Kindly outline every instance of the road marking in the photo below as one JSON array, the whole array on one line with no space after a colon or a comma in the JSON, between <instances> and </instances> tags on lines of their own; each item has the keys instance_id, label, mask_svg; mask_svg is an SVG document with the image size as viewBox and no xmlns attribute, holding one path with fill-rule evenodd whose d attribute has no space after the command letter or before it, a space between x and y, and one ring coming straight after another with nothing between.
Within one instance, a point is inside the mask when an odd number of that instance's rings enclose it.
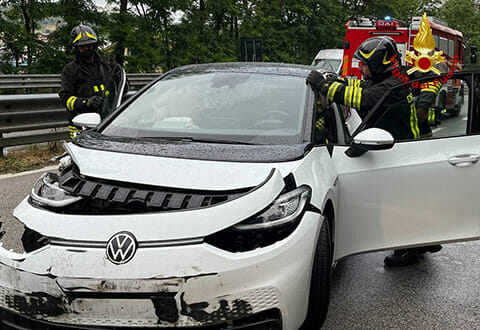
<instances>
[{"instance_id":1,"label":"road marking","mask_svg":"<svg viewBox=\"0 0 480 330\"><path fill-rule=\"evenodd\" d=\"M467 121L468 119L468 117L466 116L462 118L462 120Z\"/></svg>"},{"instance_id":2,"label":"road marking","mask_svg":"<svg viewBox=\"0 0 480 330\"><path fill-rule=\"evenodd\" d=\"M447 127L439 127L432 130L433 133L437 133L442 130L446 128Z\"/></svg>"},{"instance_id":3,"label":"road marking","mask_svg":"<svg viewBox=\"0 0 480 330\"><path fill-rule=\"evenodd\" d=\"M34 170L18 173L8 174L0 175L0 180L10 178L23 176L32 174L44 172L49 171L56 170L58 169L58 165L54 165L54 166L45 167L40 169Z\"/></svg>"}]
</instances>

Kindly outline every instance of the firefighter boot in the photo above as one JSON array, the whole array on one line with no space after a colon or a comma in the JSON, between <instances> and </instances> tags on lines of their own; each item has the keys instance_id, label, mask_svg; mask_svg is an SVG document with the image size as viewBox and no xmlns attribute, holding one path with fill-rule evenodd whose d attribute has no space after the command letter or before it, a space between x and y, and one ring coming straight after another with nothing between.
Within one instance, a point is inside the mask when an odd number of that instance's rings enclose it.
<instances>
[{"instance_id":1,"label":"firefighter boot","mask_svg":"<svg viewBox=\"0 0 480 330\"><path fill-rule=\"evenodd\" d=\"M442 248L442 246L440 245L429 245L431 246L426 246L418 248L418 253L420 254L424 254L428 252L433 253L439 252Z\"/></svg>"},{"instance_id":2,"label":"firefighter boot","mask_svg":"<svg viewBox=\"0 0 480 330\"><path fill-rule=\"evenodd\" d=\"M407 249L402 249L396 250L389 256L384 259L384 263L386 267L407 266L416 263L418 260L418 255L419 253L418 248L409 248Z\"/></svg>"}]
</instances>

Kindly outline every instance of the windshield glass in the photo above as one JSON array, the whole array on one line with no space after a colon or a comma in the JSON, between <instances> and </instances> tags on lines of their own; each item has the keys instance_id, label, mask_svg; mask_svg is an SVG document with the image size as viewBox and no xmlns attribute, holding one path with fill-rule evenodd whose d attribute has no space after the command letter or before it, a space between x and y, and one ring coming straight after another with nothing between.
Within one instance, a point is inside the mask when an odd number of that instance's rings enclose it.
<instances>
[{"instance_id":1,"label":"windshield glass","mask_svg":"<svg viewBox=\"0 0 480 330\"><path fill-rule=\"evenodd\" d=\"M341 60L331 59L316 59L315 62L315 67L323 69L330 71L336 72L339 68L341 63Z\"/></svg>"},{"instance_id":2,"label":"windshield glass","mask_svg":"<svg viewBox=\"0 0 480 330\"><path fill-rule=\"evenodd\" d=\"M221 72L194 73L170 75L159 81L128 106L101 133L108 136L118 136L136 138L182 138L210 142L220 141L224 143L283 144L294 144L301 143L307 86L303 77L269 74Z\"/></svg>"}]
</instances>

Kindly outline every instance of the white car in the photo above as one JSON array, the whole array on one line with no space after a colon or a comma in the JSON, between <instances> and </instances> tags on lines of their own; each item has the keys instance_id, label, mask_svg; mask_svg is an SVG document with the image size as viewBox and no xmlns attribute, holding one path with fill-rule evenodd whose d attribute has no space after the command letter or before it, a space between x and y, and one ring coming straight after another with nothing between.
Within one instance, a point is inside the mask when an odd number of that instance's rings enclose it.
<instances>
[{"instance_id":1,"label":"white car","mask_svg":"<svg viewBox=\"0 0 480 330\"><path fill-rule=\"evenodd\" d=\"M99 124L97 114L83 114L74 119L78 126L93 127L65 146L69 155L60 174L50 173L39 178L30 195L14 210L14 216L26 226L22 240L27 253L19 254L0 248L0 325L14 329L123 328L149 327L193 329L318 329L327 317L331 271L336 260L357 253L479 238L478 180L480 169L475 163L480 159L480 116L470 96L465 121L451 121L453 133L438 130L431 139L398 142L387 132L374 126L389 99L387 93L351 136L344 122L348 109L315 97L305 80L312 67L283 64L236 63L187 66L170 71L138 93ZM455 74L471 86L474 74Z\"/></svg>"},{"instance_id":2,"label":"white car","mask_svg":"<svg viewBox=\"0 0 480 330\"><path fill-rule=\"evenodd\" d=\"M334 72L340 75L342 70L343 57L344 51L343 49L323 49L318 52L313 61L311 65L319 69L322 69L327 71Z\"/></svg>"}]
</instances>

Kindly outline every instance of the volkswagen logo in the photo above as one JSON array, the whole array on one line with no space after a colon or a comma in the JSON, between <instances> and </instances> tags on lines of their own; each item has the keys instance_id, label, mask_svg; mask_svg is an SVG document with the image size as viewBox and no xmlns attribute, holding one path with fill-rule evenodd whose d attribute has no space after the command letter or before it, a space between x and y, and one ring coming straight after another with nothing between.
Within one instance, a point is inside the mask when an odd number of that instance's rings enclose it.
<instances>
[{"instance_id":1,"label":"volkswagen logo","mask_svg":"<svg viewBox=\"0 0 480 330\"><path fill-rule=\"evenodd\" d=\"M106 253L107 257L112 263L117 264L124 264L131 260L135 254L137 247L137 242L133 234L126 232L120 232L111 237L107 244Z\"/></svg>"}]
</instances>

